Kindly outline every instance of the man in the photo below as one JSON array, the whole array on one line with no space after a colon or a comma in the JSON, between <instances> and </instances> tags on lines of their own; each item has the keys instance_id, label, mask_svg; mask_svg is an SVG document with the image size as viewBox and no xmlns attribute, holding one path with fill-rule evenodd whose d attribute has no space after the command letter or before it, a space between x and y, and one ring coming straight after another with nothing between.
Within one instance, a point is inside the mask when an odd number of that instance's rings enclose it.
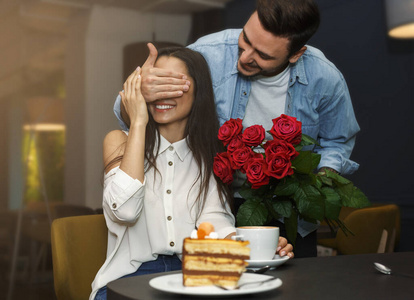
<instances>
[{"instance_id":1,"label":"man","mask_svg":"<svg viewBox=\"0 0 414 300\"><path fill-rule=\"evenodd\" d=\"M256 10L241 30L226 30L203 37L188 47L203 54L209 65L212 77L218 115L222 124L230 118L242 118L244 128L256 124L262 125L267 130L271 128L272 120L283 113L295 117L302 122L303 133L317 139L322 147L316 150L322 157L318 168L328 168L342 174L351 174L360 166L349 159L355 142L355 137L359 129L354 113L347 85L342 75L331 62L326 59L322 52L305 44L317 30L320 21L319 10L313 0L258 0ZM188 90L189 83L182 74L162 71L152 67L156 57L156 49L149 44L150 54L143 68L143 93L147 103L165 98L178 97ZM299 220L295 253L295 257L316 256L316 233L317 225ZM120 116L120 102L117 98L114 110L121 124L125 128Z\"/></svg>"}]
</instances>

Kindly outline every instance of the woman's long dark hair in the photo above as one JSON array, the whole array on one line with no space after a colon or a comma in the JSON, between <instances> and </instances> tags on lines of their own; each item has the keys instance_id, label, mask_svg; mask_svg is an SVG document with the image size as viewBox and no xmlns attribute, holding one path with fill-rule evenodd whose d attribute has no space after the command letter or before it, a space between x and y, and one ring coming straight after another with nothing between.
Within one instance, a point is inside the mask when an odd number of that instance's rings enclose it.
<instances>
[{"instance_id":1,"label":"woman's long dark hair","mask_svg":"<svg viewBox=\"0 0 414 300\"><path fill-rule=\"evenodd\" d=\"M224 147L217 137L219 127L219 123L214 100L214 96L209 68L203 56L199 53L184 47L167 47L159 50L157 59L164 56L177 58L185 64L188 71L188 75L194 79L194 99L192 108L190 112L184 134L187 139L188 145L199 168L199 172L192 189L198 181L200 186L197 198L193 204L198 208L197 219L204 208L209 188L210 179L213 173L213 164L215 155L220 152L224 152ZM158 126L149 112L149 121L146 128L145 153L146 163L146 171L153 167L157 173L156 161L158 154L158 149L154 149L160 145L157 142L160 138ZM233 211L233 196L230 188L214 175L221 203L224 208L227 201ZM118 157L117 160L123 159Z\"/></svg>"}]
</instances>

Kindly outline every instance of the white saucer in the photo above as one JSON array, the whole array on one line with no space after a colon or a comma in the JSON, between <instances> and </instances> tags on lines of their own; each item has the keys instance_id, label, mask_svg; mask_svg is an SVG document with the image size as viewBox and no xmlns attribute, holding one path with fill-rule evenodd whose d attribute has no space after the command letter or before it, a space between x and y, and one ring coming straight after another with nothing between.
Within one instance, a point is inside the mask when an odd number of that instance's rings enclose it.
<instances>
[{"instance_id":1,"label":"white saucer","mask_svg":"<svg viewBox=\"0 0 414 300\"><path fill-rule=\"evenodd\" d=\"M214 286L188 287L183 286L183 276L181 272L177 274L165 275L151 279L149 285L154 288L161 291L174 294L193 295L198 296L217 297L222 298L233 295L257 294L257 293L269 291L277 288L282 285L282 281L278 278L269 282L263 283L259 282L271 278L271 276L259 274L249 274L243 273L239 282L240 285L248 282L255 282L256 284L247 285L239 289L229 290L224 290Z\"/></svg>"},{"instance_id":2,"label":"white saucer","mask_svg":"<svg viewBox=\"0 0 414 300\"><path fill-rule=\"evenodd\" d=\"M280 257L279 255L275 255L275 257L271 260L246 260L246 261L249 265L248 264L247 268L260 268L268 265L269 266L273 268L274 268L283 264L288 260L289 260L289 257L287 256Z\"/></svg>"}]
</instances>

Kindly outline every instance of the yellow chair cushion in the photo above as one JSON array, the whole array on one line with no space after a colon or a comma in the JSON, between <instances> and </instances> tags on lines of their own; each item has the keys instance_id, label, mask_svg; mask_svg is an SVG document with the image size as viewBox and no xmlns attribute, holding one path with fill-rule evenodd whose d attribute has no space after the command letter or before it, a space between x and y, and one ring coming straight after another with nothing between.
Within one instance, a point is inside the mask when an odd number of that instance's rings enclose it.
<instances>
[{"instance_id":1,"label":"yellow chair cushion","mask_svg":"<svg viewBox=\"0 0 414 300\"><path fill-rule=\"evenodd\" d=\"M84 216L80 216L61 218L53 220L51 234L54 282L56 296L60 300L83 300L88 299L91 292L91 284L96 274L106 259L107 239L108 233L104 217L103 215L88 215Z\"/></svg>"}]
</instances>

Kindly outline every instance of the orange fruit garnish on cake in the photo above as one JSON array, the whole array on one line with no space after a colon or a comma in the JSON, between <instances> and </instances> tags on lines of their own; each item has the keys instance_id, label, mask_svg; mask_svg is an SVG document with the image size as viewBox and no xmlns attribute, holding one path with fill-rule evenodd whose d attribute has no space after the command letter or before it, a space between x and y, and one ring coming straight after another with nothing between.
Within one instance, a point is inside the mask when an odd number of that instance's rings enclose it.
<instances>
[{"instance_id":1,"label":"orange fruit garnish on cake","mask_svg":"<svg viewBox=\"0 0 414 300\"><path fill-rule=\"evenodd\" d=\"M197 233L198 239L205 239L205 235L206 236L210 235L211 232L214 232L214 227L211 223L207 222L202 222L198 228Z\"/></svg>"}]
</instances>

